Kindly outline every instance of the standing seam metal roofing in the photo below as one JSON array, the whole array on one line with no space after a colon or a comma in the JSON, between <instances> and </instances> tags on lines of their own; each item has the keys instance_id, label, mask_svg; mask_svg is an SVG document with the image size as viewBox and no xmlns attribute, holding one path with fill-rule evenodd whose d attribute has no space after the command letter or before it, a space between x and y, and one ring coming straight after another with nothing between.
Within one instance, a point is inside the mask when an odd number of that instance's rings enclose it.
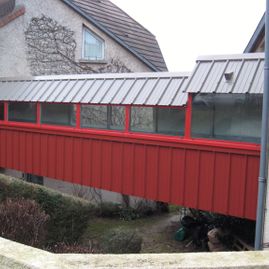
<instances>
[{"instance_id":1,"label":"standing seam metal roofing","mask_svg":"<svg viewBox=\"0 0 269 269\"><path fill-rule=\"evenodd\" d=\"M206 56L198 58L196 67L188 82L186 88L186 92L193 93L240 93L263 94L264 53L252 53L250 54L230 55L210 56ZM231 79L226 79L225 76L231 76Z\"/></svg>"},{"instance_id":2,"label":"standing seam metal roofing","mask_svg":"<svg viewBox=\"0 0 269 269\"><path fill-rule=\"evenodd\" d=\"M147 65L153 71L167 71L167 67L155 36L109 0L61 0L66 4L88 20L101 30L107 34L117 42L127 49Z\"/></svg>"},{"instance_id":3,"label":"standing seam metal roofing","mask_svg":"<svg viewBox=\"0 0 269 269\"><path fill-rule=\"evenodd\" d=\"M187 95L184 91L187 84L188 73L139 73L117 74L74 75L50 76L44 76L25 79L16 79L0 78L0 101L17 101L38 102L73 103L107 104L130 105L144 105L175 106L184 106L187 102Z\"/></svg>"}]
</instances>

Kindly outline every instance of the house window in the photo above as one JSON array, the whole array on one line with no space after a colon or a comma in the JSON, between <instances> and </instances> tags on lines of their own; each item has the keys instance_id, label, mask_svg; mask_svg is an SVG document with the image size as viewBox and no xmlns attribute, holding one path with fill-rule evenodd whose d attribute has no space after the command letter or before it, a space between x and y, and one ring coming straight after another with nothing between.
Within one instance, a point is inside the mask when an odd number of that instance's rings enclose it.
<instances>
[{"instance_id":1,"label":"house window","mask_svg":"<svg viewBox=\"0 0 269 269\"><path fill-rule=\"evenodd\" d=\"M2 102L0 102L0 120L4 120L4 103Z\"/></svg>"},{"instance_id":2,"label":"house window","mask_svg":"<svg viewBox=\"0 0 269 269\"><path fill-rule=\"evenodd\" d=\"M100 60L104 60L104 41L93 33L88 29L84 27L83 30L83 59L96 61Z\"/></svg>"},{"instance_id":3,"label":"house window","mask_svg":"<svg viewBox=\"0 0 269 269\"><path fill-rule=\"evenodd\" d=\"M76 124L76 106L72 104L41 104L41 123L56 125L73 126L77 125Z\"/></svg>"},{"instance_id":4,"label":"house window","mask_svg":"<svg viewBox=\"0 0 269 269\"><path fill-rule=\"evenodd\" d=\"M36 105L35 103L15 102L10 102L8 106L8 119L9 121L24 122L28 122L32 123L36 122Z\"/></svg>"},{"instance_id":5,"label":"house window","mask_svg":"<svg viewBox=\"0 0 269 269\"><path fill-rule=\"evenodd\" d=\"M147 107L131 107L131 130L134 131L143 132L164 134L171 135L184 135L185 115L185 110L177 108L166 108L157 107L159 108Z\"/></svg>"},{"instance_id":6,"label":"house window","mask_svg":"<svg viewBox=\"0 0 269 269\"><path fill-rule=\"evenodd\" d=\"M213 95L201 94L197 94L193 100L192 137L204 137L225 140L242 141L259 143L260 141L262 106L262 96L253 94L217 94Z\"/></svg>"},{"instance_id":7,"label":"house window","mask_svg":"<svg viewBox=\"0 0 269 269\"><path fill-rule=\"evenodd\" d=\"M81 108L81 127L86 128L108 129L115 130L123 130L125 125L125 107L121 106L117 106L95 105L82 105Z\"/></svg>"}]
</instances>

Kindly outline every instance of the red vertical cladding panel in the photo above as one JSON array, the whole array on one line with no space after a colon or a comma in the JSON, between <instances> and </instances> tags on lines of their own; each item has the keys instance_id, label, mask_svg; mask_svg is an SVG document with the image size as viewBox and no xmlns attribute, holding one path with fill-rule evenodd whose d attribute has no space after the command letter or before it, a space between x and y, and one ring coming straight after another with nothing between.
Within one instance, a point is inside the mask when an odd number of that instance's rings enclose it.
<instances>
[{"instance_id":1,"label":"red vertical cladding panel","mask_svg":"<svg viewBox=\"0 0 269 269\"><path fill-rule=\"evenodd\" d=\"M198 199L199 179L199 167L200 169L199 161L200 151L198 150L186 150L186 167L185 178L184 199L184 205L191 208L197 208L198 204Z\"/></svg>"},{"instance_id":2,"label":"red vertical cladding panel","mask_svg":"<svg viewBox=\"0 0 269 269\"><path fill-rule=\"evenodd\" d=\"M2 129L0 129L0 167L5 167L6 165L6 137L5 133L6 131Z\"/></svg>"},{"instance_id":3,"label":"red vertical cladding panel","mask_svg":"<svg viewBox=\"0 0 269 269\"><path fill-rule=\"evenodd\" d=\"M231 156L231 173L229 193L229 214L239 217L243 217L244 215L244 206L246 190L247 174L246 176L247 168L247 156L234 154L232 155Z\"/></svg>"},{"instance_id":4,"label":"red vertical cladding panel","mask_svg":"<svg viewBox=\"0 0 269 269\"><path fill-rule=\"evenodd\" d=\"M101 174L102 178L102 183L101 188L107 190L111 190L112 168L112 142L110 142L104 141L102 147L102 162L103 162Z\"/></svg>"},{"instance_id":5,"label":"red vertical cladding panel","mask_svg":"<svg viewBox=\"0 0 269 269\"><path fill-rule=\"evenodd\" d=\"M133 190L134 184L134 144L131 144L127 143L123 145L123 176L122 174L123 180L123 184L122 189L124 194L132 195L134 192L134 188Z\"/></svg>"},{"instance_id":6,"label":"red vertical cladding panel","mask_svg":"<svg viewBox=\"0 0 269 269\"><path fill-rule=\"evenodd\" d=\"M159 160L158 169L159 173L158 180L158 200L161 201L166 202L170 202L171 197L170 193L171 169L171 149L167 147L160 147L159 150Z\"/></svg>"},{"instance_id":7,"label":"red vertical cladding panel","mask_svg":"<svg viewBox=\"0 0 269 269\"><path fill-rule=\"evenodd\" d=\"M157 146L147 146L146 149L147 152L146 157L146 177L145 175L146 192L147 198L150 199L154 200L158 198L158 165L159 147Z\"/></svg>"},{"instance_id":8,"label":"red vertical cladding panel","mask_svg":"<svg viewBox=\"0 0 269 269\"><path fill-rule=\"evenodd\" d=\"M225 153L216 153L215 156L214 178L214 187L212 203L213 207L212 210L219 213L226 214L228 213L228 206L229 192L230 170L230 155Z\"/></svg>"},{"instance_id":9,"label":"red vertical cladding panel","mask_svg":"<svg viewBox=\"0 0 269 269\"><path fill-rule=\"evenodd\" d=\"M170 184L171 184L170 188L171 192L171 203L179 205L183 205L184 199L184 195L185 175L185 169L186 161L185 156L186 152L185 149L173 149L172 152L172 163L171 180Z\"/></svg>"},{"instance_id":10,"label":"red vertical cladding panel","mask_svg":"<svg viewBox=\"0 0 269 269\"><path fill-rule=\"evenodd\" d=\"M13 145L13 131L7 131L6 142L6 149L7 147L6 156L6 167L8 168L12 168L12 161L13 157L12 155L13 151L12 153Z\"/></svg>"},{"instance_id":11,"label":"red vertical cladding panel","mask_svg":"<svg viewBox=\"0 0 269 269\"><path fill-rule=\"evenodd\" d=\"M247 176L246 191L245 200L244 205L245 203L244 217L255 220L256 218L257 197L258 190L258 186L259 166L259 158L257 157L248 156L247 167Z\"/></svg>"},{"instance_id":12,"label":"red vertical cladding panel","mask_svg":"<svg viewBox=\"0 0 269 269\"><path fill-rule=\"evenodd\" d=\"M57 156L57 151L56 144L57 136L53 135L49 135L48 138L48 173L49 177L54 178L56 178L56 174Z\"/></svg>"},{"instance_id":13,"label":"red vertical cladding panel","mask_svg":"<svg viewBox=\"0 0 269 269\"><path fill-rule=\"evenodd\" d=\"M64 179L64 172L65 168L64 164L65 152L64 141L64 137L60 136L57 136L56 139L56 155L57 153L56 160L57 160L56 167L56 178L59 179Z\"/></svg>"},{"instance_id":14,"label":"red vertical cladding panel","mask_svg":"<svg viewBox=\"0 0 269 269\"><path fill-rule=\"evenodd\" d=\"M83 139L82 142L82 184L86 186L89 186L91 182L91 157L91 140L89 139Z\"/></svg>"},{"instance_id":15,"label":"red vertical cladding panel","mask_svg":"<svg viewBox=\"0 0 269 269\"><path fill-rule=\"evenodd\" d=\"M214 179L215 152L209 152L205 151L200 153L200 162L199 191L199 199L198 201L199 205L199 209L203 210L210 211L213 209L212 199L213 195Z\"/></svg>"},{"instance_id":16,"label":"red vertical cladding panel","mask_svg":"<svg viewBox=\"0 0 269 269\"><path fill-rule=\"evenodd\" d=\"M65 137L64 140L65 153L64 160L64 168L65 166L64 173L64 180L72 183L73 175L73 153L74 155L73 147L73 138L71 137Z\"/></svg>"},{"instance_id":17,"label":"red vertical cladding panel","mask_svg":"<svg viewBox=\"0 0 269 269\"><path fill-rule=\"evenodd\" d=\"M12 152L13 159L12 168L18 170L19 170L19 137L20 133L16 131L14 131L13 134L13 154Z\"/></svg>"},{"instance_id":18,"label":"red vertical cladding panel","mask_svg":"<svg viewBox=\"0 0 269 269\"><path fill-rule=\"evenodd\" d=\"M42 154L41 151L40 138L40 134L36 133L34 134L33 135L33 174L38 175L42 174L41 173L40 164L40 158Z\"/></svg>"},{"instance_id":19,"label":"red vertical cladding panel","mask_svg":"<svg viewBox=\"0 0 269 269\"><path fill-rule=\"evenodd\" d=\"M19 143L19 164L20 162L19 168L20 166L19 170L22 171L26 171L26 133L24 132L20 132Z\"/></svg>"},{"instance_id":20,"label":"red vertical cladding panel","mask_svg":"<svg viewBox=\"0 0 269 269\"><path fill-rule=\"evenodd\" d=\"M41 173L40 174L44 176L48 176L48 135L44 134L42 134L40 138L40 150L41 154L40 159L40 169Z\"/></svg>"},{"instance_id":21,"label":"red vertical cladding panel","mask_svg":"<svg viewBox=\"0 0 269 269\"><path fill-rule=\"evenodd\" d=\"M82 167L81 162L82 164L82 157L81 159L82 154L81 143L81 138L75 138L74 141L74 146L73 163L73 182L76 184L81 184L82 182Z\"/></svg>"},{"instance_id":22,"label":"red vertical cladding panel","mask_svg":"<svg viewBox=\"0 0 269 269\"><path fill-rule=\"evenodd\" d=\"M33 173L33 134L31 133L26 133L26 168L25 172L29 173Z\"/></svg>"},{"instance_id":23,"label":"red vertical cladding panel","mask_svg":"<svg viewBox=\"0 0 269 269\"><path fill-rule=\"evenodd\" d=\"M101 175L102 163L101 165L102 159L102 141L98 140L92 140L92 157L93 155L92 162L92 172L91 177L92 175L91 183L92 181L92 187L99 188L100 188L101 182Z\"/></svg>"},{"instance_id":24,"label":"red vertical cladding panel","mask_svg":"<svg viewBox=\"0 0 269 269\"><path fill-rule=\"evenodd\" d=\"M112 190L116 192L122 192L122 156L123 148L122 143L113 142L115 143L112 144L112 178L111 176L112 182Z\"/></svg>"},{"instance_id":25,"label":"red vertical cladding panel","mask_svg":"<svg viewBox=\"0 0 269 269\"><path fill-rule=\"evenodd\" d=\"M137 196L144 197L145 193L145 164L146 166L145 159L146 161L145 154L145 146L136 144L134 150L134 195Z\"/></svg>"}]
</instances>

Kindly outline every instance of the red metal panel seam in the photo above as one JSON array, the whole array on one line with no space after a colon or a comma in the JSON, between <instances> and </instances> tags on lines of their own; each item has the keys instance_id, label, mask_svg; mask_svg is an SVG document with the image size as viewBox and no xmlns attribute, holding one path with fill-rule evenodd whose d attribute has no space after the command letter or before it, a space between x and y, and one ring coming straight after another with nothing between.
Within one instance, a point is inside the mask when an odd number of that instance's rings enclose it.
<instances>
[{"instance_id":1,"label":"red metal panel seam","mask_svg":"<svg viewBox=\"0 0 269 269\"><path fill-rule=\"evenodd\" d=\"M243 201L245 201L246 197L247 181L247 173L248 161L248 157L249 156L245 155L245 163L244 176L245 174L244 178L244 182L243 197L244 197ZM246 204L247 203L243 202L243 209L242 216L245 217L246 215Z\"/></svg>"},{"instance_id":2,"label":"red metal panel seam","mask_svg":"<svg viewBox=\"0 0 269 269\"><path fill-rule=\"evenodd\" d=\"M132 157L132 174L131 172L132 178L132 188L131 195L135 194L134 193L135 187L135 179L134 174L135 174L134 170L135 154L135 145L136 144L132 143L132 153L131 151Z\"/></svg>"},{"instance_id":3,"label":"red metal panel seam","mask_svg":"<svg viewBox=\"0 0 269 269\"><path fill-rule=\"evenodd\" d=\"M174 154L173 154L174 152L172 148L170 148L170 178L169 183L170 181L169 196L169 203L172 203L172 184L171 184L173 180L172 179L172 172L173 170L172 165L174 157L173 158Z\"/></svg>"},{"instance_id":4,"label":"red metal panel seam","mask_svg":"<svg viewBox=\"0 0 269 269\"><path fill-rule=\"evenodd\" d=\"M228 186L228 193L229 195L227 201L226 209L226 213L227 215L229 211L230 213L230 194L231 178L231 154L229 154L229 171Z\"/></svg>"},{"instance_id":5,"label":"red metal panel seam","mask_svg":"<svg viewBox=\"0 0 269 269\"><path fill-rule=\"evenodd\" d=\"M209 211L214 211L214 198L215 188L215 184L216 168L216 152L214 152L214 156L213 169L213 180L212 185L213 183L212 190L211 205L211 210Z\"/></svg>"},{"instance_id":6,"label":"red metal panel seam","mask_svg":"<svg viewBox=\"0 0 269 269\"><path fill-rule=\"evenodd\" d=\"M38 101L37 103L36 110L36 114L37 120L36 118L36 122L39 126L41 123L41 105Z\"/></svg>"},{"instance_id":7,"label":"red metal panel seam","mask_svg":"<svg viewBox=\"0 0 269 269\"><path fill-rule=\"evenodd\" d=\"M156 200L159 200L159 195L160 197L159 192L160 190L158 189L160 189L159 186L160 176L158 175L160 174L159 171L160 164L159 166L160 158L160 146L157 146L157 166L158 164L157 171L157 176L156 181L157 179L157 183L156 186L157 184L156 196Z\"/></svg>"},{"instance_id":8,"label":"red metal panel seam","mask_svg":"<svg viewBox=\"0 0 269 269\"><path fill-rule=\"evenodd\" d=\"M121 193L122 193L124 188L123 187L124 180L123 175L123 154L124 156L123 151L124 151L123 147L123 143L121 143L121 148L120 153L121 151L120 157L121 155L120 165L121 169L120 170L120 182L121 180L120 184L121 183L120 185L121 189Z\"/></svg>"},{"instance_id":9,"label":"red metal panel seam","mask_svg":"<svg viewBox=\"0 0 269 269\"><path fill-rule=\"evenodd\" d=\"M183 187L182 185L183 190L183 194L182 201L184 206L185 204L185 194L186 178L186 157L187 153L186 151L188 150L184 149L184 162L183 169L184 167L183 175L184 179L183 177Z\"/></svg>"},{"instance_id":10,"label":"red metal panel seam","mask_svg":"<svg viewBox=\"0 0 269 269\"><path fill-rule=\"evenodd\" d=\"M146 163L148 155L147 148L145 144L144 147L144 151L145 159L144 157L145 161L144 170L143 168L144 172L144 192L143 194L145 198L147 195L147 170L146 172L147 167Z\"/></svg>"},{"instance_id":11,"label":"red metal panel seam","mask_svg":"<svg viewBox=\"0 0 269 269\"><path fill-rule=\"evenodd\" d=\"M201 151L199 151L198 158L198 166L197 181L197 192L196 203L196 207L199 208L199 199L200 183L200 177L201 161Z\"/></svg>"},{"instance_id":12,"label":"red metal panel seam","mask_svg":"<svg viewBox=\"0 0 269 269\"><path fill-rule=\"evenodd\" d=\"M192 94L189 94L188 98L187 107L185 111L185 127L184 138L189 139L191 138L191 130L192 114Z\"/></svg>"}]
</instances>

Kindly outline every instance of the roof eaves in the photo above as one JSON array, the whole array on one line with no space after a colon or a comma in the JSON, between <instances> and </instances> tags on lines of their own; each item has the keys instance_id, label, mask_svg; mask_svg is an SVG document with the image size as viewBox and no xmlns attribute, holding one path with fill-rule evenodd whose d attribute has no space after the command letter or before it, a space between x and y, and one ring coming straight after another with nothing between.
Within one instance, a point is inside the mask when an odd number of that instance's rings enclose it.
<instances>
[{"instance_id":1,"label":"roof eaves","mask_svg":"<svg viewBox=\"0 0 269 269\"><path fill-rule=\"evenodd\" d=\"M244 51L244 53L248 53L253 52L253 48L254 50L256 45L258 41L258 40L263 32L265 28L265 14L264 14L259 23L256 29L249 42Z\"/></svg>"},{"instance_id":2,"label":"roof eaves","mask_svg":"<svg viewBox=\"0 0 269 269\"><path fill-rule=\"evenodd\" d=\"M159 71L159 69L150 62L143 57L130 47L124 42L110 31L95 20L89 15L84 12L78 7L72 3L68 0L62 0L62 2L63 2L89 21L95 26L104 32L109 36L112 38L122 46L128 50L143 62L150 68L153 70L151 71Z\"/></svg>"}]
</instances>

